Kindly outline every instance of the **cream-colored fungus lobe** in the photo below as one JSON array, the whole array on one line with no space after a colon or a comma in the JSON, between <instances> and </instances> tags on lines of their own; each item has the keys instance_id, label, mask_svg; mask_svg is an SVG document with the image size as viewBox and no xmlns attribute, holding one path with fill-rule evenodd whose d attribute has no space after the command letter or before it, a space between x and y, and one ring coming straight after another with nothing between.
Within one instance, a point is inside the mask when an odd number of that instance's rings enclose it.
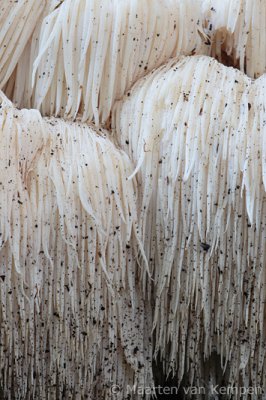
<instances>
[{"instance_id":1,"label":"cream-colored fungus lobe","mask_svg":"<svg viewBox=\"0 0 266 400\"><path fill-rule=\"evenodd\" d=\"M113 107L113 127L121 145L134 161L142 200L139 210L145 250L153 271L156 302L153 318L156 337L155 352L160 354L165 361L165 370L176 372L179 384L185 376L191 385L199 385L204 377L204 362L215 353L219 353L221 366L228 384L265 387L265 289L265 241L266 235L265 156L265 76L254 82L238 70L226 67L209 57L195 56L171 61L138 82L126 96Z\"/></svg>"},{"instance_id":2,"label":"cream-colored fungus lobe","mask_svg":"<svg viewBox=\"0 0 266 400\"><path fill-rule=\"evenodd\" d=\"M147 272L147 265L140 240L136 208L137 192L136 181L126 179L133 171L129 158L105 137L105 131L98 132L92 126L67 122L53 118L43 119L37 110L16 110L1 93L0 126L0 205L1 209L0 220L0 287L1 299L0 360L4 373L1 381L7 400L20 393L21 398L43 398L54 399L66 395L77 399L85 396L110 399L110 382L114 382L121 388L116 399L124 399L127 385L148 385L152 384L151 359L151 318L141 288Z\"/></svg>"},{"instance_id":3,"label":"cream-colored fungus lobe","mask_svg":"<svg viewBox=\"0 0 266 400\"><path fill-rule=\"evenodd\" d=\"M111 0L66 0L45 18L36 36L22 58L17 70L9 83L9 95L18 107L33 107L39 109L43 115L54 115L72 119L80 115L83 121L95 120L96 125L108 122L113 102L122 97L135 81L173 56L186 55L209 52L209 47L203 43L204 35L199 0ZM26 88L18 82L23 78L27 83Z\"/></svg>"}]
</instances>

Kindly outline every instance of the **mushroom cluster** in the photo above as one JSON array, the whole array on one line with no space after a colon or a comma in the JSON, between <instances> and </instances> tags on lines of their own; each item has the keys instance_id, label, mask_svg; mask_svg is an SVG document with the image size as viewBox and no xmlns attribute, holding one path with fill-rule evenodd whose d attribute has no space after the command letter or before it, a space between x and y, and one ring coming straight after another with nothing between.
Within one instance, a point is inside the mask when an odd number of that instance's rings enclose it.
<instances>
[{"instance_id":1,"label":"mushroom cluster","mask_svg":"<svg viewBox=\"0 0 266 400\"><path fill-rule=\"evenodd\" d=\"M266 39L266 1L261 0L0 0L0 366L0 397L9 400L59 400L63 399L130 400L151 399L160 383L170 386L168 377L184 399L194 398L200 400L217 398L217 387L225 388L225 399L264 400L266 395Z\"/></svg>"}]
</instances>

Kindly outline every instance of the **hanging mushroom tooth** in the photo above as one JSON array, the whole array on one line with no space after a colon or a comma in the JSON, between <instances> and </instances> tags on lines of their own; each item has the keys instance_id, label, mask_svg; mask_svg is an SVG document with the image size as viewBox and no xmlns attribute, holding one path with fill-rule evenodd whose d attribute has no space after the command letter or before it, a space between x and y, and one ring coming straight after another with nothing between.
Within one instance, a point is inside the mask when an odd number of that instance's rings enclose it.
<instances>
[{"instance_id":1,"label":"hanging mushroom tooth","mask_svg":"<svg viewBox=\"0 0 266 400\"><path fill-rule=\"evenodd\" d=\"M266 98L265 90L266 84L266 74L265 74L255 81L251 91L251 97L248 107L250 112L254 112L254 109L258 110L257 119L257 123L256 127L258 134L258 140L256 144L257 146L257 150L259 157L255 157L255 160L252 162L257 162L262 170L263 181L264 189L266 189L266 184L265 173L266 169L265 148L265 138L266 124L265 120ZM260 137L260 142L258 141Z\"/></svg>"},{"instance_id":2,"label":"hanging mushroom tooth","mask_svg":"<svg viewBox=\"0 0 266 400\"><path fill-rule=\"evenodd\" d=\"M78 115L84 122L93 120L98 125L107 123L114 101L122 97L137 80L153 69L160 66L171 57L199 53L208 54L210 46L204 45L202 37L204 37L199 1L195 0L184 1L180 0L147 0L143 2L130 0L109 2L105 0L88 2L84 0L67 0L57 5L48 3L40 18L42 23L37 26L17 67L6 87L11 98L18 107L30 106L39 109L43 115L55 115L74 120ZM24 85L17 84L23 78Z\"/></svg>"},{"instance_id":3,"label":"hanging mushroom tooth","mask_svg":"<svg viewBox=\"0 0 266 400\"><path fill-rule=\"evenodd\" d=\"M165 359L164 371L176 373L178 382L185 378L191 386L205 377L206 360L211 360L215 351L218 355L224 372L224 379L232 384L265 385L264 378L258 374L263 366L254 359L254 355L265 343L263 306L265 299L265 280L262 276L264 269L262 260L265 212L264 208L265 190L263 179L265 162L263 146L265 111L264 77L254 82L238 70L226 67L206 55L173 60L136 83L127 95L115 104L112 115L112 125L121 146L134 160L136 177L140 185L140 217L145 249L153 275L156 300L153 315L153 325L155 337L155 355L162 354Z\"/></svg>"}]
</instances>

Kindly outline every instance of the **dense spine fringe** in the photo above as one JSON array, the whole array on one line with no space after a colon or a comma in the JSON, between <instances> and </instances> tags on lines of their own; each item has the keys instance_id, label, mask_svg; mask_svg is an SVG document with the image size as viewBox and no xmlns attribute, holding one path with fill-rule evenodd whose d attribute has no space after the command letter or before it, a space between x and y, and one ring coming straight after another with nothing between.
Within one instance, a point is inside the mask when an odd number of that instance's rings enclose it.
<instances>
[{"instance_id":1,"label":"dense spine fringe","mask_svg":"<svg viewBox=\"0 0 266 400\"><path fill-rule=\"evenodd\" d=\"M153 318L156 337L155 354L161 353L167 371L176 372L178 384L185 376L191 384L201 385L205 368L205 361L217 352L228 384L266 387L265 374L265 305L266 295L265 258L266 220L265 139L266 135L265 114L265 76L254 82L237 70L223 66L212 58L195 56L171 61L165 66L139 81L127 95L113 107L113 123L121 146L134 159L142 200L139 216L147 255L152 265L156 298L156 305Z\"/></svg>"},{"instance_id":2,"label":"dense spine fringe","mask_svg":"<svg viewBox=\"0 0 266 400\"><path fill-rule=\"evenodd\" d=\"M141 281L145 279L146 271L140 267L142 256L137 221L136 203L137 189L135 180L129 182L126 177L132 174L132 167L127 156L104 137L105 132L101 131L101 137L93 127L75 123L68 123L53 118L42 119L38 111L30 110L17 111L5 97L1 94L0 131L1 172L0 187L0 237L1 241L0 258L0 317L1 321L0 338L1 382L8 400L15 395L19 398L52 399L72 396L76 399L96 397L110 399L110 387L113 382L122 388L116 398L122 400L128 384L150 385L152 381L151 362L150 316L145 307Z\"/></svg>"},{"instance_id":3,"label":"dense spine fringe","mask_svg":"<svg viewBox=\"0 0 266 400\"><path fill-rule=\"evenodd\" d=\"M41 28L23 56L17 72L12 77L10 85L14 90L10 90L9 95L18 107L33 107L41 110L43 115L57 115L71 120L80 114L83 121L95 121L96 125L108 122L112 106L115 100L120 99L136 80L165 62L171 57L183 54L187 55L209 51L201 40L204 36L199 0L111 0L66 0L44 19ZM23 81L27 81L26 87L16 84L24 76Z\"/></svg>"}]
</instances>

